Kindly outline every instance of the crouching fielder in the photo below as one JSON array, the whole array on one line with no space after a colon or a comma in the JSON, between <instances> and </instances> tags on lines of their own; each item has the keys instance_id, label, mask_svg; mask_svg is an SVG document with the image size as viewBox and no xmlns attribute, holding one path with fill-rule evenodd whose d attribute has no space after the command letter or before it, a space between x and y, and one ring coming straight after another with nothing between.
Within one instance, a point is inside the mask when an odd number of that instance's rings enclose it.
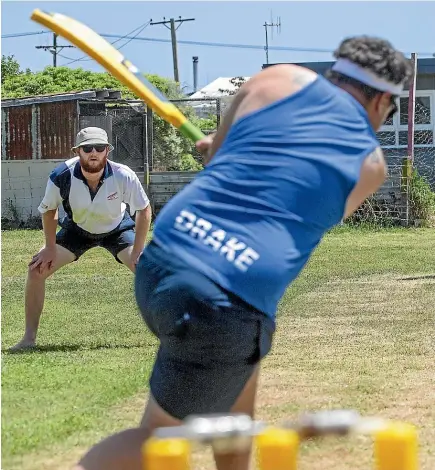
<instances>
[{"instance_id":1,"label":"crouching fielder","mask_svg":"<svg viewBox=\"0 0 435 470\"><path fill-rule=\"evenodd\" d=\"M45 280L65 265L78 260L80 256L93 247L101 246L108 250L118 262L125 265L134 272L138 258L144 247L151 220L151 211L148 198L135 172L126 166L109 160L108 155L113 148L103 128L90 127L81 130L77 135L76 144L73 150L76 156L55 168L49 177L45 195L39 207L42 216L45 245L30 261L25 291L25 331L22 340L10 350L15 351L34 347L45 296ZM57 212L62 205L66 215L59 222L61 230L56 233L58 223ZM134 222L126 210L126 204L129 204L131 214L136 214Z\"/></svg>"}]
</instances>

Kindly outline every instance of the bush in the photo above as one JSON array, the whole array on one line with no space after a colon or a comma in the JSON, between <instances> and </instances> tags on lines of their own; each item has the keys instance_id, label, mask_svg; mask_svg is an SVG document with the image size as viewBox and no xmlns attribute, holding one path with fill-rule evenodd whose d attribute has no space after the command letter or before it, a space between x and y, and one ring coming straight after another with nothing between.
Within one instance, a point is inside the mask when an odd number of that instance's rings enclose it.
<instances>
[{"instance_id":1,"label":"bush","mask_svg":"<svg viewBox=\"0 0 435 470\"><path fill-rule=\"evenodd\" d=\"M202 169L202 157L196 149L195 143L180 133L180 131L154 114L154 171L196 171ZM187 104L174 103L191 122L204 132L216 130L217 124L217 118L215 115L207 119L197 117L193 108Z\"/></svg>"},{"instance_id":2,"label":"bush","mask_svg":"<svg viewBox=\"0 0 435 470\"><path fill-rule=\"evenodd\" d=\"M409 216L410 222L426 227L431 226L435 219L435 194L424 177L420 176L417 170L413 169L410 179L408 193L409 209ZM359 208L345 223L352 226L391 227L399 224L403 216L400 212L400 206L390 202L385 202L374 197L369 197Z\"/></svg>"},{"instance_id":3,"label":"bush","mask_svg":"<svg viewBox=\"0 0 435 470\"><path fill-rule=\"evenodd\" d=\"M420 176L417 170L414 169L411 176L409 191L409 197L411 220L420 222L418 223L423 226L429 226L432 220L435 215L435 192L432 191L430 186L424 177Z\"/></svg>"},{"instance_id":4,"label":"bush","mask_svg":"<svg viewBox=\"0 0 435 470\"><path fill-rule=\"evenodd\" d=\"M198 162L191 154L183 154L181 158L179 164L179 171L200 171L203 169L203 165Z\"/></svg>"},{"instance_id":5,"label":"bush","mask_svg":"<svg viewBox=\"0 0 435 470\"><path fill-rule=\"evenodd\" d=\"M203 167L194 157L193 155L189 154L183 154L178 160L174 161L168 166L167 171L202 171Z\"/></svg>"}]
</instances>

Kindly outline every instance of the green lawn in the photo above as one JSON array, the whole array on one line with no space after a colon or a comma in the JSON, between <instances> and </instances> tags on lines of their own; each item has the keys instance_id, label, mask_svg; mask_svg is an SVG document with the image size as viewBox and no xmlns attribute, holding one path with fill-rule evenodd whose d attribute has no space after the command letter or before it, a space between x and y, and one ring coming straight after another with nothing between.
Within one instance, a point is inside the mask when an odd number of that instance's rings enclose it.
<instances>
[{"instance_id":1,"label":"green lawn","mask_svg":"<svg viewBox=\"0 0 435 470\"><path fill-rule=\"evenodd\" d=\"M152 362L155 342L145 328L136 308L133 293L133 277L130 271L116 262L105 249L96 249L85 254L81 260L56 273L47 283L45 310L42 317L38 342L41 348L37 352L21 354L3 354L2 386L2 452L5 466L9 458L40 449L97 426L103 410L128 398L145 387ZM2 351L19 340L23 326L23 291L28 259L37 251L43 240L39 231L16 231L2 233Z\"/></svg>"},{"instance_id":2,"label":"green lawn","mask_svg":"<svg viewBox=\"0 0 435 470\"><path fill-rule=\"evenodd\" d=\"M380 231L376 232L338 229L327 236L303 274L281 301L275 349L265 363L259 404L261 418L274 420L281 416L295 414L305 409L334 406L356 407L365 413L373 412L394 415L399 408L407 413L394 417L414 422L425 431L422 440L422 468L435 469L435 457L428 439L435 441L435 412L419 391L426 390L426 398L435 388L435 369L433 355L435 288L435 229ZM133 276L102 249L91 250L78 262L62 270L47 282L46 304L38 338L40 347L37 351L11 355L5 350L21 338L23 325L23 290L28 260L42 244L42 233L35 231L2 232L2 469L54 469L73 462L77 452L110 432L135 423L140 416L156 343L144 326L137 312L133 294ZM322 448L308 446L304 453L312 469L345 468L318 464ZM53 458L54 449L62 455L62 465ZM343 462L347 462L340 447Z\"/></svg>"}]
</instances>

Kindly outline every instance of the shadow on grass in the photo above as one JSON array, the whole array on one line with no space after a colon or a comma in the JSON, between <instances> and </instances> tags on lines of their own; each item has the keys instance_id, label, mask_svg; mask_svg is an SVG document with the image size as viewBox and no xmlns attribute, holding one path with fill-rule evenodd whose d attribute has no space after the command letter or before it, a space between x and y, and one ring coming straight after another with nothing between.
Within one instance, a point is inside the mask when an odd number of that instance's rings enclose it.
<instances>
[{"instance_id":1,"label":"shadow on grass","mask_svg":"<svg viewBox=\"0 0 435 470\"><path fill-rule=\"evenodd\" d=\"M435 274L431 275L426 275L410 277L399 278L399 280L404 281L422 280L427 279L434 279L435 281Z\"/></svg>"},{"instance_id":2,"label":"shadow on grass","mask_svg":"<svg viewBox=\"0 0 435 470\"><path fill-rule=\"evenodd\" d=\"M7 354L11 355L20 354L34 354L52 352L67 352L82 351L93 350L116 349L134 349L147 347L151 347L154 345L142 343L144 344L132 344L128 345L116 344L98 344L94 345L72 344L47 345L31 347L13 351L8 348L2 348L2 354Z\"/></svg>"}]
</instances>

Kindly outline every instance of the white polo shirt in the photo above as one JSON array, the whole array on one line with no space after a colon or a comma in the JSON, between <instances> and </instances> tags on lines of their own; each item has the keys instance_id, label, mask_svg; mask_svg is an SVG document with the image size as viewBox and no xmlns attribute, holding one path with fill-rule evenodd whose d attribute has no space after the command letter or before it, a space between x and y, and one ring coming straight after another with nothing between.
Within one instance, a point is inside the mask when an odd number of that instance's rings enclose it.
<instances>
[{"instance_id":1,"label":"white polo shirt","mask_svg":"<svg viewBox=\"0 0 435 470\"><path fill-rule=\"evenodd\" d=\"M116 162L108 161L96 192L91 191L82 173L79 161L79 157L75 157L56 167L50 175L47 185L45 195L37 210L41 213L57 209L62 205L66 215L60 222L61 226L67 228L77 227L91 234L105 234L113 231L118 228L127 216L126 211L126 204L129 204L131 216L138 210L144 210L149 204L149 200L135 172L125 165Z\"/></svg>"}]
</instances>

